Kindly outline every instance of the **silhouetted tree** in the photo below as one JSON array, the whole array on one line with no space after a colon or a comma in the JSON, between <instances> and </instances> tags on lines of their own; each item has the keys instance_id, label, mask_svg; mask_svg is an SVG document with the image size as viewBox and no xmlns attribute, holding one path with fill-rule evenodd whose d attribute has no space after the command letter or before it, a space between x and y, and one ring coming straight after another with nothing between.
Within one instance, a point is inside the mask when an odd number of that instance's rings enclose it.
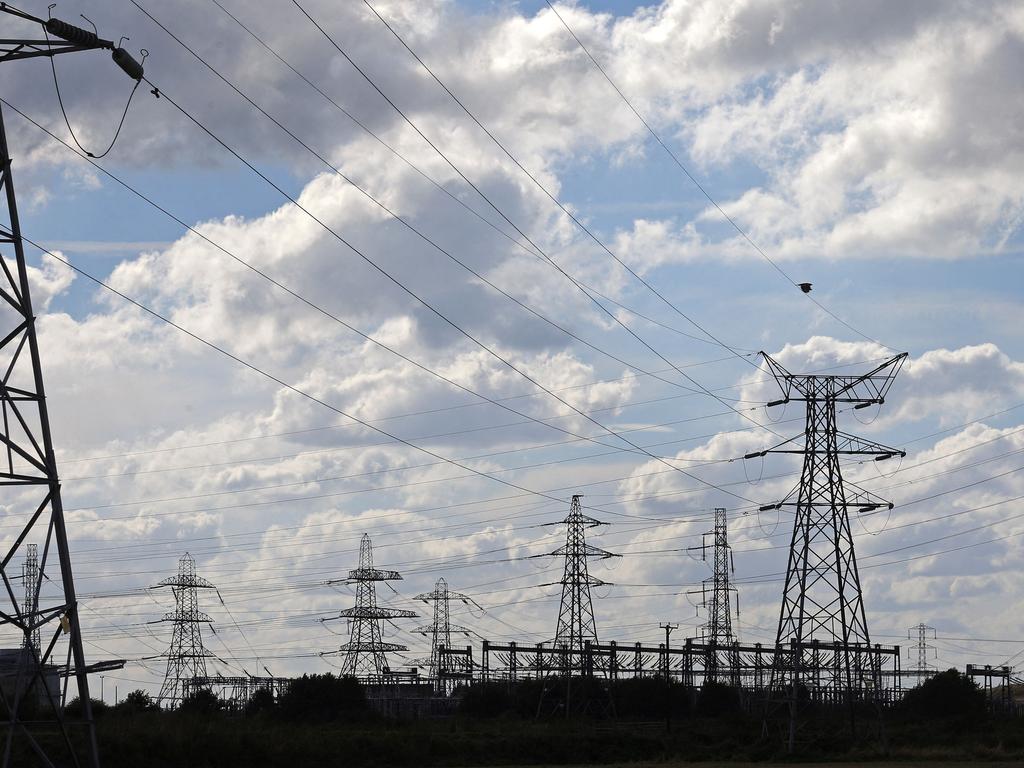
<instances>
[{"instance_id":1,"label":"silhouetted tree","mask_svg":"<svg viewBox=\"0 0 1024 768\"><path fill-rule=\"evenodd\" d=\"M325 722L366 712L368 708L364 689L354 677L336 677L331 673L321 675L304 675L291 681L278 703L278 711L284 719L312 722Z\"/></svg>"},{"instance_id":2,"label":"silhouetted tree","mask_svg":"<svg viewBox=\"0 0 1024 768\"><path fill-rule=\"evenodd\" d=\"M921 685L906 692L900 707L908 713L932 717L948 717L980 714L985 708L985 695L973 680L955 669L950 669L925 680Z\"/></svg>"}]
</instances>

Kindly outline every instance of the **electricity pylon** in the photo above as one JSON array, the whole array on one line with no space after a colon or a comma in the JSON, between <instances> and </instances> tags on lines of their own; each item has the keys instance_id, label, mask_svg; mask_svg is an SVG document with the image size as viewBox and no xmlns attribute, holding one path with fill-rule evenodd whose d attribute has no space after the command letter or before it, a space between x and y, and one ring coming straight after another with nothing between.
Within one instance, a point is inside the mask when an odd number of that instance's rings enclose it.
<instances>
[{"instance_id":1,"label":"electricity pylon","mask_svg":"<svg viewBox=\"0 0 1024 768\"><path fill-rule=\"evenodd\" d=\"M936 638L936 630L922 622L908 629L908 639L916 641L914 646L917 656L917 662L914 671L920 679L936 671L936 667L929 663L929 658L937 658L937 651L934 646L929 644L927 640Z\"/></svg>"},{"instance_id":2,"label":"electricity pylon","mask_svg":"<svg viewBox=\"0 0 1024 768\"><path fill-rule=\"evenodd\" d=\"M215 589L213 584L196 574L196 564L191 555L187 552L179 559L178 575L162 580L156 588L171 587L175 600L175 611L164 616L159 622L173 622L172 640L167 656L166 674L158 696L158 703L173 709L181 702L189 679L207 677L206 659L214 656L204 646L201 629L201 624L212 624L212 618L198 608L198 589Z\"/></svg>"},{"instance_id":3,"label":"electricity pylon","mask_svg":"<svg viewBox=\"0 0 1024 768\"><path fill-rule=\"evenodd\" d=\"M733 594L737 594L737 616L738 614L738 592L731 582L731 576L734 570L731 548L728 542L728 533L727 510L723 508L716 508L714 530L708 533L712 538L712 560L713 578L704 580L704 605L707 609L708 617L703 629L705 639L723 645L734 642L735 638L732 622L732 606ZM701 546L703 559L707 560L707 548L706 544Z\"/></svg>"},{"instance_id":4,"label":"electricity pylon","mask_svg":"<svg viewBox=\"0 0 1024 768\"><path fill-rule=\"evenodd\" d=\"M23 575L24 597L22 612L25 617L35 617L38 612L40 583L40 575L37 543L29 543L26 548L26 556L23 566ZM23 646L27 652L27 657L30 662L38 658L40 652L41 636L39 628L37 625L32 631L26 634Z\"/></svg>"},{"instance_id":5,"label":"electricity pylon","mask_svg":"<svg viewBox=\"0 0 1024 768\"><path fill-rule=\"evenodd\" d=\"M431 624L419 628L415 631L431 638L431 653L428 664L428 673L434 687L435 692L441 694L449 692L450 684L455 680L447 678L444 673L454 671L461 676L472 670L452 670L444 669L440 653L441 649L451 649L452 633L470 635L468 628L450 623L450 601L455 600L467 605L476 603L467 595L449 590L446 580L442 577L438 579L432 592L417 595L415 599L428 603L433 603L433 620Z\"/></svg>"},{"instance_id":6,"label":"electricity pylon","mask_svg":"<svg viewBox=\"0 0 1024 768\"><path fill-rule=\"evenodd\" d=\"M841 431L837 428L837 404L848 404L858 409L882 403L907 356L902 353L863 375L794 375L762 352L769 370L785 396L769 405L796 402L805 402L805 430L801 446L797 437L764 451L747 454L746 459L773 453L803 455L803 467L799 485L780 502L762 506L761 511L793 507L795 515L776 641L770 691L787 697L790 713L788 747L793 750L797 721L797 705L802 693L812 689L814 698L849 703L852 729L856 701L874 701L881 687L881 668L870 651L870 640L848 511L864 513L893 506L843 478L839 459L846 456L873 457L877 461L906 453ZM831 663L822 663L812 641L827 641L835 644Z\"/></svg>"},{"instance_id":7,"label":"electricity pylon","mask_svg":"<svg viewBox=\"0 0 1024 768\"><path fill-rule=\"evenodd\" d=\"M0 411L3 415L0 430L0 485L9 487L3 505L7 521L22 528L9 534L9 547L0 560L0 576L8 588L6 592L7 607L0 609L0 627L13 628L32 652L30 679L22 682L20 673L13 685L0 690L0 719L6 732L6 745L0 758L0 766L34 764L47 766L63 764L99 766L99 761L79 616L55 454L44 387L36 325L12 175L12 163L2 113L0 117L0 210L0 259L0 371ZM142 68L125 50L89 31L52 18L46 21L3 4L0 9L5 19L16 18L42 26L31 39L5 33L0 41L0 62L100 49L111 50L115 62L137 82L142 76ZM25 613L11 589L9 568L15 552L27 538L43 544L39 572L51 587L35 598L33 613ZM80 718L65 716L63 696L47 683L46 676L74 679L83 712ZM22 705L38 684L42 703L23 718ZM58 737L40 741L35 735L51 731L56 724ZM71 736L69 725L85 728L85 739Z\"/></svg>"},{"instance_id":8,"label":"electricity pylon","mask_svg":"<svg viewBox=\"0 0 1024 768\"><path fill-rule=\"evenodd\" d=\"M588 574L588 558L608 559L619 555L586 544L585 530L607 524L582 513L580 495L573 495L569 514L560 524L566 525L566 543L548 555L564 557L561 600L555 636L555 645L567 647L574 659L583 651L586 640L596 644L598 640L597 629L590 590L591 586L600 586L608 583Z\"/></svg>"},{"instance_id":9,"label":"electricity pylon","mask_svg":"<svg viewBox=\"0 0 1024 768\"><path fill-rule=\"evenodd\" d=\"M368 535L364 533L360 545L359 568L349 571L347 578L340 582L356 585L356 603L354 607L343 610L336 616L324 621L340 618L349 618L350 637L349 642L340 646L337 652L342 655L342 675L355 677L363 682L374 684L385 683L392 673L387 658L387 653L407 651L407 646L382 641L381 621L397 618L410 618L418 616L414 611L378 607L376 593L376 583L403 579L397 571L378 569L373 566L372 544Z\"/></svg>"},{"instance_id":10,"label":"electricity pylon","mask_svg":"<svg viewBox=\"0 0 1024 768\"><path fill-rule=\"evenodd\" d=\"M708 651L704 679L717 680L723 676L719 663L719 648L728 652L728 647L736 641L732 621L732 600L735 593L737 619L739 614L738 592L731 582L731 576L734 570L731 548L728 542L728 525L726 508L716 508L714 514L715 521L713 530L705 534L701 546L689 549L700 551L702 560L708 561L707 537L711 537L712 577L703 581L701 591L702 605L707 611L707 620L702 627L703 639L714 648ZM724 677L732 679L737 669L724 670Z\"/></svg>"}]
</instances>

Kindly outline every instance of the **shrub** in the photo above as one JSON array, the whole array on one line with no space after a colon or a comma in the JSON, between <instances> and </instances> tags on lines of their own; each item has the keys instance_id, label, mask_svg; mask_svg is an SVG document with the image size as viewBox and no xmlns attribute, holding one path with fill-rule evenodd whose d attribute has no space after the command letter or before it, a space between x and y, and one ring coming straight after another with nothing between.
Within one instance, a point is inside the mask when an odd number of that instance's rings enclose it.
<instances>
[{"instance_id":1,"label":"shrub","mask_svg":"<svg viewBox=\"0 0 1024 768\"><path fill-rule=\"evenodd\" d=\"M136 713L146 711L154 711L160 708L158 705L148 693L140 689L136 689L127 694L123 700L117 704L117 710L132 713Z\"/></svg>"},{"instance_id":2,"label":"shrub","mask_svg":"<svg viewBox=\"0 0 1024 768\"><path fill-rule=\"evenodd\" d=\"M926 680L919 686L908 691L901 702L901 708L908 713L932 717L946 717L975 715L983 712L985 708L985 695L973 680L955 669L949 669Z\"/></svg>"},{"instance_id":3,"label":"shrub","mask_svg":"<svg viewBox=\"0 0 1024 768\"><path fill-rule=\"evenodd\" d=\"M331 673L321 675L317 674L303 676L292 680L278 701L278 711L283 718L290 720L300 720L308 722L327 722L365 712L368 708L364 689L354 677L336 677Z\"/></svg>"}]
</instances>

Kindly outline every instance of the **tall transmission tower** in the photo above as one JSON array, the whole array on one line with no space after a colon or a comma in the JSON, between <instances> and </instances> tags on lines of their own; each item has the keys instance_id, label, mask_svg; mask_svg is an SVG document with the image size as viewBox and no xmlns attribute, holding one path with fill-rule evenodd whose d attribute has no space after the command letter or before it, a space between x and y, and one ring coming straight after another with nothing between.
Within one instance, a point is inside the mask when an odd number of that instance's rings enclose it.
<instances>
[{"instance_id":1,"label":"tall transmission tower","mask_svg":"<svg viewBox=\"0 0 1024 768\"><path fill-rule=\"evenodd\" d=\"M619 556L612 553L586 544L585 530L607 524L582 513L581 502L582 495L573 495L569 515L558 524L566 525L566 543L548 555L564 557L561 600L555 636L555 645L564 646L573 654L581 653L587 640L596 644L598 639L590 588L608 583L588 574L588 560L592 558L605 559Z\"/></svg>"},{"instance_id":2,"label":"tall transmission tower","mask_svg":"<svg viewBox=\"0 0 1024 768\"><path fill-rule=\"evenodd\" d=\"M929 658L937 658L937 649L927 641L936 639L936 630L922 622L908 629L908 639L916 641L913 648L916 652L917 660L913 672L919 677L925 677L935 672L937 668L929 662ZM911 649L907 649L909 654Z\"/></svg>"},{"instance_id":3,"label":"tall transmission tower","mask_svg":"<svg viewBox=\"0 0 1024 768\"><path fill-rule=\"evenodd\" d=\"M40 575L37 543L31 543L26 546L26 557L22 569L24 592L24 598L22 612L27 622L32 623L36 620L38 614L40 581ZM37 625L32 630L26 633L24 641L24 647L27 652L30 663L35 664L40 654L41 633Z\"/></svg>"},{"instance_id":4,"label":"tall transmission tower","mask_svg":"<svg viewBox=\"0 0 1024 768\"><path fill-rule=\"evenodd\" d=\"M799 691L813 689L815 698L849 703L852 728L856 700L873 701L881 686L881 669L871 661L869 634L849 517L851 508L861 514L893 506L843 478L839 459L846 456L873 457L877 461L906 453L841 431L837 428L837 404L847 404L859 409L882 403L907 356L904 352L862 375L794 375L765 353L764 360L785 397L768 405L796 402L805 402L805 429L801 446L797 437L764 451L747 454L746 459L773 453L803 455L803 467L799 485L780 502L761 507L761 511L790 507L795 513L771 679L771 691L785 694L790 708L789 748L794 747ZM822 664L811 641L834 642L832 663Z\"/></svg>"},{"instance_id":5,"label":"tall transmission tower","mask_svg":"<svg viewBox=\"0 0 1024 768\"><path fill-rule=\"evenodd\" d=\"M713 575L711 579L705 579L703 587L704 603L708 617L703 629L705 639L723 645L734 642L736 638L733 630L732 615L733 594L737 596L736 612L738 617L738 592L731 582L734 567L731 548L728 542L728 530L727 509L717 507L714 512L715 521L713 530L706 535L712 537L712 561ZM703 558L707 560L707 548L706 543L702 547Z\"/></svg>"},{"instance_id":6,"label":"tall transmission tower","mask_svg":"<svg viewBox=\"0 0 1024 768\"><path fill-rule=\"evenodd\" d=\"M0 277L0 365L4 371L0 388L0 410L2 414L0 466L0 485L8 487L9 495L3 503L7 520L22 529L9 532L12 545L0 562L0 576L6 585L7 608L0 608L0 623L22 635L26 646L39 649L25 691L38 684L43 691L41 708L22 718L21 706L25 698L19 685L12 695L0 695L0 719L6 732L6 746L0 759L0 766L33 763L50 767L54 762L98 766L99 762L80 621L49 416L44 387L37 332L12 173L12 161L2 114L0 118L0 210L0 247L3 268ZM53 18L46 21L3 4L0 11L7 22L16 19L32 23L34 36L22 38L7 32L0 41L0 62L100 49L111 50L115 62L137 82L143 75L142 67L122 48L92 32ZM14 552L27 538L44 543L38 569L52 586L45 600L36 595L33 615L26 615L10 587L10 566ZM82 712L81 718L65 716L63 695L54 694L43 677L49 670L75 682ZM32 734L51 731L55 724L60 738L41 741ZM84 738L70 735L71 726L85 729Z\"/></svg>"},{"instance_id":7,"label":"tall transmission tower","mask_svg":"<svg viewBox=\"0 0 1024 768\"><path fill-rule=\"evenodd\" d=\"M343 583L356 584L356 603L354 607L343 610L334 618L349 618L350 640L336 651L343 656L342 674L371 684L385 682L392 674L387 657L387 653L408 651L407 646L382 641L381 621L397 618L410 618L418 616L413 611L381 607L377 606L376 583L403 579L397 571L374 568L370 536L364 533L360 544L359 567L350 571Z\"/></svg>"},{"instance_id":8,"label":"tall transmission tower","mask_svg":"<svg viewBox=\"0 0 1024 768\"><path fill-rule=\"evenodd\" d=\"M448 683L444 672L454 671L463 675L470 670L447 670L442 668L441 649L452 649L452 633L470 635L468 628L450 623L450 604L453 599L467 605L476 603L467 595L449 590L446 580L442 577L437 580L433 591L417 595L415 599L428 603L433 603L433 620L431 624L418 628L417 632L431 638L431 652L428 669L436 693L448 693Z\"/></svg>"},{"instance_id":9,"label":"tall transmission tower","mask_svg":"<svg viewBox=\"0 0 1024 768\"><path fill-rule=\"evenodd\" d=\"M166 674L157 701L173 709L180 703L183 697L187 681L197 677L207 677L206 659L214 656L204 646L201 629L202 624L212 624L212 617L199 610L198 591L202 589L215 589L213 584L197 575L195 561L187 551L180 559L177 575L163 580L156 587L171 587L175 600L175 612L165 614L160 622L173 622L172 640L167 656Z\"/></svg>"}]
</instances>

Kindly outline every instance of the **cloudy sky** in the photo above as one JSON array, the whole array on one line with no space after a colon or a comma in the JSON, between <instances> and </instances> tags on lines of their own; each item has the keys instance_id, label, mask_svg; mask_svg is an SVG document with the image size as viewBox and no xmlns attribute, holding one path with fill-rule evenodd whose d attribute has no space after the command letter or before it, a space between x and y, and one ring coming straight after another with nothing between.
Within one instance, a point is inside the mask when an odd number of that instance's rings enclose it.
<instances>
[{"instance_id":1,"label":"cloudy sky","mask_svg":"<svg viewBox=\"0 0 1024 768\"><path fill-rule=\"evenodd\" d=\"M411 600L442 576L483 608L454 607L452 619L491 640L550 641L556 625L561 562L533 556L558 548L570 495L582 492L588 513L607 522L591 542L623 557L592 563L592 574L615 584L594 592L600 638L655 641L667 619L694 636L705 618L695 594L709 567L692 554L717 507L729 508L744 641L773 641L792 515L756 510L785 496L797 481L793 459L735 460L803 430L799 408L766 408L779 394L755 353L764 349L793 371L861 372L904 350L910 356L884 406L840 414L841 428L907 450L904 461L848 463L845 475L896 506L852 521L873 640L906 645L907 628L922 621L936 628L938 664L1003 663L1024 657L1021 535L1024 531L1024 325L1021 321L1024 13L1019 3L805 3L776 0L557 3L558 12L633 106L633 112L544 2L376 1L373 6L421 59L422 66L362 0L300 2L280 0L71 0L54 11L70 21L83 13L106 35L150 54L122 132L109 155L90 164L72 144L46 60L4 64L0 75L25 235L108 285L115 293L30 248L44 367L89 657L131 660L106 686L158 688L171 626L151 624L174 606L167 590L152 590L187 549L220 592L200 596L216 624L207 639L221 672L330 672L346 625L319 621L354 602L351 588L325 584L356 565L360 533L372 534L377 562L406 576L378 593L381 603L422 613L386 627L388 639L411 646L395 665L424 656L429 607ZM98 155L109 144L133 84L100 52L55 61L68 119L83 148ZM9 37L33 30L8 19Z\"/></svg>"}]
</instances>

